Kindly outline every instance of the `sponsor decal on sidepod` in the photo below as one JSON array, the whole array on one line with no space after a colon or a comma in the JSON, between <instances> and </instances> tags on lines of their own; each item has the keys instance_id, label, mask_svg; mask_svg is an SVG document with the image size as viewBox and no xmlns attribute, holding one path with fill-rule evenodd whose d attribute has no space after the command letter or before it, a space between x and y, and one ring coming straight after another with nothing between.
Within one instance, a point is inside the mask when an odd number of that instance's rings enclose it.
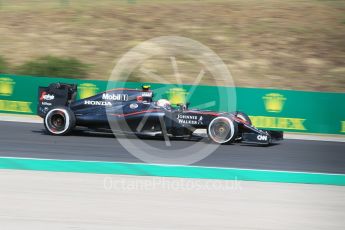
<instances>
[{"instance_id":1,"label":"sponsor decal on sidepod","mask_svg":"<svg viewBox=\"0 0 345 230\"><path fill-rule=\"evenodd\" d=\"M83 104L88 105L97 105L106 106L110 106L113 105L109 102L105 101L91 101L87 100L83 102L85 103Z\"/></svg>"},{"instance_id":2,"label":"sponsor decal on sidepod","mask_svg":"<svg viewBox=\"0 0 345 230\"><path fill-rule=\"evenodd\" d=\"M130 104L129 108L130 107L131 109L135 109L138 108L138 104L134 103L135 104Z\"/></svg>"},{"instance_id":3,"label":"sponsor decal on sidepod","mask_svg":"<svg viewBox=\"0 0 345 230\"><path fill-rule=\"evenodd\" d=\"M111 94L105 93L103 94L102 95L102 99L105 100L123 101L128 101L128 95L126 94Z\"/></svg>"},{"instance_id":4,"label":"sponsor decal on sidepod","mask_svg":"<svg viewBox=\"0 0 345 230\"><path fill-rule=\"evenodd\" d=\"M179 123L182 124L203 124L203 118L201 115L200 117L196 115L189 115L179 114L177 118Z\"/></svg>"}]
</instances>

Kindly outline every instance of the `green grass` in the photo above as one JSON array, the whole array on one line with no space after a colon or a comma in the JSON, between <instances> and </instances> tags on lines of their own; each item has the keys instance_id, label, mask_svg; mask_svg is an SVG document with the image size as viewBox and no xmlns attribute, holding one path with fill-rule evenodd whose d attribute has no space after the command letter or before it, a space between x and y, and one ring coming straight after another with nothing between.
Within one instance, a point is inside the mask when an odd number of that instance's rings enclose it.
<instances>
[{"instance_id":1,"label":"green grass","mask_svg":"<svg viewBox=\"0 0 345 230\"><path fill-rule=\"evenodd\" d=\"M15 72L20 75L39 76L65 77L70 78L86 78L89 66L81 62L75 58L70 58L68 57L64 58L49 56L44 56L33 60L29 61L20 66L16 68Z\"/></svg>"},{"instance_id":2,"label":"green grass","mask_svg":"<svg viewBox=\"0 0 345 230\"><path fill-rule=\"evenodd\" d=\"M135 1L130 3L126 0L104 0L100 1L82 0L46 0L27 1L15 0L1 0L0 11L0 31L1 37L0 52L12 66L16 66L45 55L74 57L93 66L88 72L88 78L97 79L107 79L119 58L125 53L139 43L151 38L167 35L177 35L194 39L209 47L219 55L232 72L236 85L252 87L270 87L290 89L333 91L344 92L345 47L345 29L344 25L345 1L293 0L289 1L273 0L207 0L203 1L191 0L153 0ZM184 83L193 83L200 70L198 65L183 56L177 60ZM172 82L176 82L169 58L146 62L158 75ZM157 81L137 71L132 75L135 81ZM214 84L210 72L206 74L201 84Z\"/></svg>"},{"instance_id":3,"label":"green grass","mask_svg":"<svg viewBox=\"0 0 345 230\"><path fill-rule=\"evenodd\" d=\"M9 71L9 66L7 61L1 56L0 57L0 73L8 73Z\"/></svg>"}]
</instances>

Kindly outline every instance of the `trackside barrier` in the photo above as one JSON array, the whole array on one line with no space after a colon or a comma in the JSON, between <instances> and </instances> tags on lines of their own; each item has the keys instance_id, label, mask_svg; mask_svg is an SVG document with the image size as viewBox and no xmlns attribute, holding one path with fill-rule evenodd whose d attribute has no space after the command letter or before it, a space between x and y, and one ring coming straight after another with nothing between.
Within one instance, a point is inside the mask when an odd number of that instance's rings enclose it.
<instances>
[{"instance_id":1,"label":"trackside barrier","mask_svg":"<svg viewBox=\"0 0 345 230\"><path fill-rule=\"evenodd\" d=\"M253 122L257 127L305 133L338 134L345 134L345 93L315 92L270 89L248 88L236 88L237 104L237 110L243 111L250 115ZM38 86L46 86L53 82L78 83L78 98L85 98L105 90L107 86L107 81L40 77L7 75L0 75L0 112L5 113L28 114L35 114L37 102ZM192 96L188 100L192 107L220 111L226 111L229 107L224 105L224 97L220 96L227 91L227 87L203 86L196 86ZM156 99L163 98L167 98L173 101L184 101L183 95L193 86L189 85L178 86L149 83L154 91L156 89ZM123 83L126 87L140 88L143 83L129 82Z\"/></svg>"}]
</instances>

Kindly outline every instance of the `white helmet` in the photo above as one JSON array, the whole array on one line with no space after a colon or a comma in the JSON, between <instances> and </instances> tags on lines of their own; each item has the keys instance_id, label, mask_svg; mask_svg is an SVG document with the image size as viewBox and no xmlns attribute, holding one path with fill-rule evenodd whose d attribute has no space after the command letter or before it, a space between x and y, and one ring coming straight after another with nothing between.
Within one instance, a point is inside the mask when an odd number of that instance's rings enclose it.
<instances>
[{"instance_id":1,"label":"white helmet","mask_svg":"<svg viewBox=\"0 0 345 230\"><path fill-rule=\"evenodd\" d=\"M171 104L168 100L164 99L159 99L157 102L157 106L166 108L170 108Z\"/></svg>"}]
</instances>

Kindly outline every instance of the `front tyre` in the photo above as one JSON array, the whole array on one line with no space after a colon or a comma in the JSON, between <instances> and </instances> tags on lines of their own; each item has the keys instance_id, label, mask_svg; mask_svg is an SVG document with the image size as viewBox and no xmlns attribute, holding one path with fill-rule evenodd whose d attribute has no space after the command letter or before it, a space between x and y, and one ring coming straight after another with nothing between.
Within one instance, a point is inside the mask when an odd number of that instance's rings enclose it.
<instances>
[{"instance_id":1,"label":"front tyre","mask_svg":"<svg viewBox=\"0 0 345 230\"><path fill-rule=\"evenodd\" d=\"M48 112L44 119L44 125L47 132L52 135L60 135L60 136L68 134L75 126L76 121L74 113L68 108L66 107L55 107Z\"/></svg>"},{"instance_id":2,"label":"front tyre","mask_svg":"<svg viewBox=\"0 0 345 230\"><path fill-rule=\"evenodd\" d=\"M227 117L215 117L210 123L208 127L207 132L209 137L214 143L221 144L228 144L233 142L236 138L238 134L238 130L237 123L232 120L231 118Z\"/></svg>"}]
</instances>

